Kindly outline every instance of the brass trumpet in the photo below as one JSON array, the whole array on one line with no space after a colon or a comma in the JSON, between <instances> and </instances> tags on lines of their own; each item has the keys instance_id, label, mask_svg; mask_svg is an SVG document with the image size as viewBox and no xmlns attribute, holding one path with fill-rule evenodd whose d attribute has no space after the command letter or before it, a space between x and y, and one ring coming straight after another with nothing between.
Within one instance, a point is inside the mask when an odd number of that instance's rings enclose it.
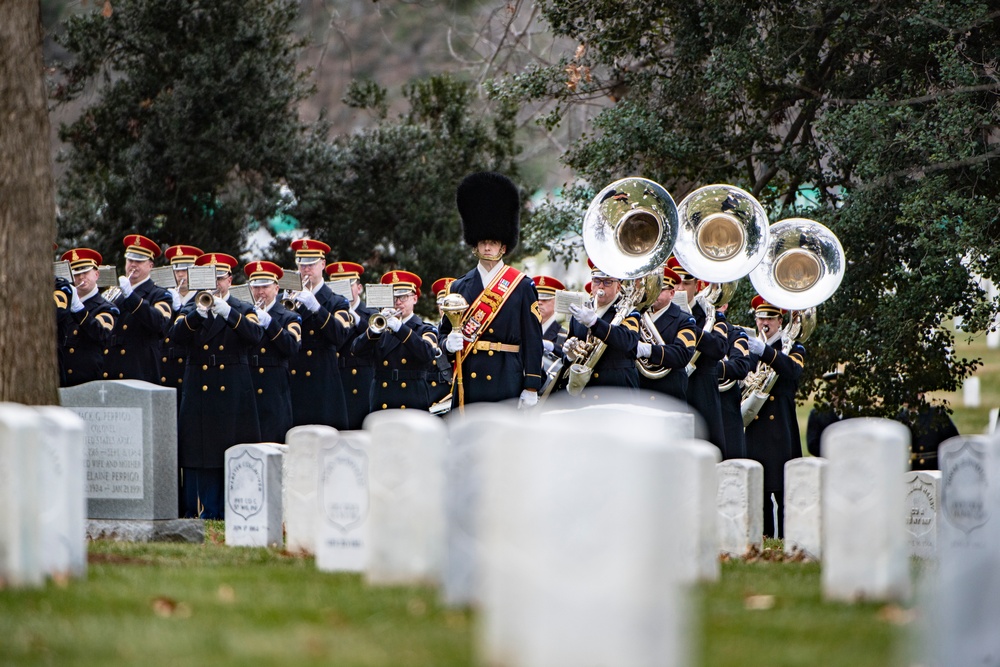
<instances>
[{"instance_id":1,"label":"brass trumpet","mask_svg":"<svg viewBox=\"0 0 1000 667\"><path fill-rule=\"evenodd\" d=\"M112 302L116 300L123 293L120 287L116 285L112 285L104 290L104 292L100 295L105 299ZM136 269L129 272L127 278L130 280Z\"/></svg>"},{"instance_id":2,"label":"brass trumpet","mask_svg":"<svg viewBox=\"0 0 1000 667\"><path fill-rule=\"evenodd\" d=\"M381 311L372 315L369 320L369 328L372 333L376 335L383 333L388 326L388 319L391 317L397 316L402 312L399 310L395 310L386 308Z\"/></svg>"},{"instance_id":3,"label":"brass trumpet","mask_svg":"<svg viewBox=\"0 0 1000 667\"><path fill-rule=\"evenodd\" d=\"M197 306L208 309L214 305L214 292L202 291L196 294L195 301Z\"/></svg>"}]
</instances>

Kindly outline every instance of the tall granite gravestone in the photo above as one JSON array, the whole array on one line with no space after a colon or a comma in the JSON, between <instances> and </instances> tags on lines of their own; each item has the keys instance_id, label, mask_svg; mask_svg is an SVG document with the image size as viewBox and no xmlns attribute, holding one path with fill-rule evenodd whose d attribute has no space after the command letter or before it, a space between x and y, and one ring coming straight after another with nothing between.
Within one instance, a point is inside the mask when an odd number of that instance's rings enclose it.
<instances>
[{"instance_id":1,"label":"tall granite gravestone","mask_svg":"<svg viewBox=\"0 0 1000 667\"><path fill-rule=\"evenodd\" d=\"M903 482L910 436L907 428L898 422L882 419L849 419L832 425L823 432L821 450L828 463L826 482L822 490L823 550L822 585L825 598L837 600L889 600L905 598L910 590L908 550L904 525L900 518L904 513L905 490Z\"/></svg>"},{"instance_id":2,"label":"tall granite gravestone","mask_svg":"<svg viewBox=\"0 0 1000 667\"><path fill-rule=\"evenodd\" d=\"M439 583L443 574L445 527L444 498L444 456L447 445L447 431L441 419L426 412L399 409L375 412L366 417L363 428L371 435L369 547L366 581L371 584L386 584Z\"/></svg>"},{"instance_id":3,"label":"tall granite gravestone","mask_svg":"<svg viewBox=\"0 0 1000 667\"><path fill-rule=\"evenodd\" d=\"M41 524L39 517L41 502L40 495L42 475L43 453L40 442L39 413L33 409L13 403L0 403L0 582L7 586L40 586L44 581Z\"/></svg>"},{"instance_id":4,"label":"tall granite gravestone","mask_svg":"<svg viewBox=\"0 0 1000 667\"><path fill-rule=\"evenodd\" d=\"M225 542L230 546L265 547L283 547L282 518L282 450L268 444L242 444L228 448L225 453L224 481L225 487Z\"/></svg>"},{"instance_id":5,"label":"tall granite gravestone","mask_svg":"<svg viewBox=\"0 0 1000 667\"><path fill-rule=\"evenodd\" d=\"M303 425L289 430L286 435L287 450L283 462L283 501L286 550L314 555L317 530L317 475L319 451L324 444L337 443L338 430L324 425Z\"/></svg>"},{"instance_id":6,"label":"tall granite gravestone","mask_svg":"<svg viewBox=\"0 0 1000 667\"><path fill-rule=\"evenodd\" d=\"M763 539L763 467L759 462L749 459L731 459L717 464L718 491L717 497L719 549L722 553L735 557L743 557L751 547L761 550Z\"/></svg>"},{"instance_id":7,"label":"tall granite gravestone","mask_svg":"<svg viewBox=\"0 0 1000 667\"><path fill-rule=\"evenodd\" d=\"M316 567L322 571L363 571L367 562L369 504L369 463L370 435L362 431L346 431L340 433L336 440L325 442L320 448L318 456L316 560Z\"/></svg>"},{"instance_id":8,"label":"tall granite gravestone","mask_svg":"<svg viewBox=\"0 0 1000 667\"><path fill-rule=\"evenodd\" d=\"M113 380L92 382L59 390L62 405L79 415L86 425L86 492L88 500L88 535L93 538L106 538L133 541L203 541L203 525L199 520L178 520L178 480L176 390L137 380Z\"/></svg>"},{"instance_id":9,"label":"tall granite gravestone","mask_svg":"<svg viewBox=\"0 0 1000 667\"><path fill-rule=\"evenodd\" d=\"M818 457L796 458L785 463L784 512L784 552L790 554L800 551L810 558L818 559L822 558L822 505L821 501L827 461Z\"/></svg>"},{"instance_id":10,"label":"tall granite gravestone","mask_svg":"<svg viewBox=\"0 0 1000 667\"><path fill-rule=\"evenodd\" d=\"M942 474L937 470L931 471L913 471L906 473L904 479L907 490L905 510L905 522L910 556L928 560L936 559L939 539L940 513L940 486Z\"/></svg>"},{"instance_id":11,"label":"tall granite gravestone","mask_svg":"<svg viewBox=\"0 0 1000 667\"><path fill-rule=\"evenodd\" d=\"M83 576L87 567L86 542L86 511L84 445L85 437L85 424L74 412L60 407L44 406L38 407L42 454L40 491L43 570L49 574Z\"/></svg>"}]
</instances>

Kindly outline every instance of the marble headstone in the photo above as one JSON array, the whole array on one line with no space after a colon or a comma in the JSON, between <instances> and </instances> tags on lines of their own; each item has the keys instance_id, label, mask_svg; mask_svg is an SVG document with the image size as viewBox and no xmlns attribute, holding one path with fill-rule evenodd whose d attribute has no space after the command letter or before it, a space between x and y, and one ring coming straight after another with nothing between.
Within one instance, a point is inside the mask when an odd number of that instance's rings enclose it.
<instances>
[{"instance_id":1,"label":"marble headstone","mask_svg":"<svg viewBox=\"0 0 1000 667\"><path fill-rule=\"evenodd\" d=\"M40 443L40 419L38 411L13 403L0 403L0 581L6 586L20 587L39 586L44 582L41 522L39 516L42 505L40 495L42 476L41 469L44 464L42 447Z\"/></svg>"},{"instance_id":2,"label":"marble headstone","mask_svg":"<svg viewBox=\"0 0 1000 667\"><path fill-rule=\"evenodd\" d=\"M907 490L905 512L905 522L910 556L928 560L936 559L939 538L940 516L940 488L942 473L936 469L932 471L913 471L906 473L904 478Z\"/></svg>"},{"instance_id":3,"label":"marble headstone","mask_svg":"<svg viewBox=\"0 0 1000 667\"><path fill-rule=\"evenodd\" d=\"M345 431L340 433L337 439L322 444L318 456L316 567L322 571L345 571L362 572L366 566L368 554L368 526L370 499L369 488L369 465L370 435L363 431Z\"/></svg>"},{"instance_id":4,"label":"marble headstone","mask_svg":"<svg viewBox=\"0 0 1000 667\"><path fill-rule=\"evenodd\" d=\"M817 457L796 458L786 462L784 470L784 531L784 551L789 554L800 551L809 557L817 560L821 558L823 541L822 528L822 493L827 463L825 459Z\"/></svg>"},{"instance_id":5,"label":"marble headstone","mask_svg":"<svg viewBox=\"0 0 1000 667\"><path fill-rule=\"evenodd\" d=\"M283 462L283 501L286 547L288 551L314 554L317 529L317 509L318 455L322 446L338 442L338 430L331 427L322 425L302 425L289 430L286 435L287 450Z\"/></svg>"},{"instance_id":6,"label":"marble headstone","mask_svg":"<svg viewBox=\"0 0 1000 667\"><path fill-rule=\"evenodd\" d=\"M717 464L718 491L717 496L719 551L734 557L743 557L751 547L761 550L763 542L763 467L759 462L749 459L731 459Z\"/></svg>"},{"instance_id":7,"label":"marble headstone","mask_svg":"<svg viewBox=\"0 0 1000 667\"><path fill-rule=\"evenodd\" d=\"M988 524L994 515L990 496L995 490L990 487L998 483L989 475L989 440L984 436L958 436L947 440L938 447L938 460L941 473L940 500L941 509L940 540L950 549L984 549Z\"/></svg>"},{"instance_id":8,"label":"marble headstone","mask_svg":"<svg viewBox=\"0 0 1000 667\"><path fill-rule=\"evenodd\" d=\"M228 448L225 453L224 471L225 499L225 541L228 546L262 547L283 547L282 522L282 451L267 444L242 444Z\"/></svg>"},{"instance_id":9,"label":"marble headstone","mask_svg":"<svg viewBox=\"0 0 1000 667\"><path fill-rule=\"evenodd\" d=\"M40 443L42 448L40 514L41 523L43 568L46 573L79 576L85 575L87 566L86 541L86 509L84 455L85 423L71 410L53 406L38 407L41 434Z\"/></svg>"},{"instance_id":10,"label":"marble headstone","mask_svg":"<svg viewBox=\"0 0 1000 667\"><path fill-rule=\"evenodd\" d=\"M882 419L848 419L832 425L823 432L821 450L828 463L825 485L822 490L823 551L822 588L826 599L849 601L864 600L899 600L907 597L910 591L909 558L904 524L900 519L904 512L906 492L903 479L906 468L910 435L908 429L898 422Z\"/></svg>"}]
</instances>

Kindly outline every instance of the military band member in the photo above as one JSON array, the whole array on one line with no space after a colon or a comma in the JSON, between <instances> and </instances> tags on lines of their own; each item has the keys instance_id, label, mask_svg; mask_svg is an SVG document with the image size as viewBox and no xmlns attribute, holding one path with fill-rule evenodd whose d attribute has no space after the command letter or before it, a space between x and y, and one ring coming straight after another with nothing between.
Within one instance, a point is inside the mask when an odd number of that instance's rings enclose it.
<instances>
[{"instance_id":1,"label":"military band member","mask_svg":"<svg viewBox=\"0 0 1000 667\"><path fill-rule=\"evenodd\" d=\"M455 389L453 393L453 408L471 403L519 398L519 406L531 407L537 403L537 392L542 385L541 360L543 348L536 290L527 276L504 263L503 256L517 245L519 230L520 199L516 186L505 176L490 171L468 175L459 186L456 199L462 223L464 240L474 251L480 262L470 272L451 283L449 291L463 296L470 305L460 330L453 330L447 318L441 325L441 336L446 338L445 347L454 357Z\"/></svg>"},{"instance_id":2,"label":"military band member","mask_svg":"<svg viewBox=\"0 0 1000 667\"><path fill-rule=\"evenodd\" d=\"M377 329L370 321L367 332L353 341L352 350L355 356L372 360L375 370L371 393L372 410L399 409L427 410L431 404L428 381L429 375L435 371L434 358L441 353L437 345L437 329L412 313L419 297L421 280L416 274L400 270L383 274L380 283L393 285L394 311L382 314L385 319L384 328Z\"/></svg>"},{"instance_id":3,"label":"military band member","mask_svg":"<svg viewBox=\"0 0 1000 667\"><path fill-rule=\"evenodd\" d=\"M745 436L741 408L742 392L738 383L744 379L756 363L756 358L751 355L749 348L749 337L744 329L728 321L725 314L729 304L725 304L717 308L717 320L726 327L728 350L726 357L718 362L717 371L720 385L720 398L724 435L723 459L746 458Z\"/></svg>"},{"instance_id":4,"label":"military band member","mask_svg":"<svg viewBox=\"0 0 1000 667\"><path fill-rule=\"evenodd\" d=\"M268 261L257 261L246 264L244 269L254 302L254 310L258 323L263 330L263 335L259 345L251 350L249 356L250 368L256 401L262 441L284 443L286 432L292 428L292 401L290 385L289 360L299 352L301 337L301 319L297 313L284 308L278 298L278 282L283 276L284 272L278 265Z\"/></svg>"},{"instance_id":5,"label":"military band member","mask_svg":"<svg viewBox=\"0 0 1000 667\"><path fill-rule=\"evenodd\" d=\"M61 307L57 319L61 386L74 386L103 378L104 352L112 337L118 312L117 308L100 295L97 284L102 256L96 251L86 248L78 248L66 252L61 259L69 262L74 284L66 285L62 291L64 298L56 302Z\"/></svg>"},{"instance_id":6,"label":"military band member","mask_svg":"<svg viewBox=\"0 0 1000 667\"><path fill-rule=\"evenodd\" d=\"M539 275L532 278L538 294L538 306L542 322L543 344L545 351L558 357L562 357L562 348L567 336L566 331L558 321L555 312L555 291L566 290L566 286L560 281L550 276Z\"/></svg>"},{"instance_id":7,"label":"military band member","mask_svg":"<svg viewBox=\"0 0 1000 667\"><path fill-rule=\"evenodd\" d=\"M589 336L606 344L607 348L597 362L592 375L582 396L597 399L601 395L594 389L608 386L629 388L637 390L639 386L638 371L635 365L637 345L639 341L639 313L632 308L617 325L611 325L617 313L615 305L620 297L621 281L605 273L588 260L591 271L591 284L594 291L594 308L574 304L570 306L569 338L563 347L566 363L583 363L578 344L587 340Z\"/></svg>"},{"instance_id":8,"label":"military band member","mask_svg":"<svg viewBox=\"0 0 1000 667\"><path fill-rule=\"evenodd\" d=\"M346 299L333 293L324 282L325 258L330 249L327 244L313 239L298 239L291 244L304 288L293 295L298 304L297 312L302 318L302 338L300 353L290 361L290 367L294 425L320 424L340 429L348 429L348 416L338 361L338 351L353 335L358 316L350 310Z\"/></svg>"},{"instance_id":9,"label":"military band member","mask_svg":"<svg viewBox=\"0 0 1000 667\"><path fill-rule=\"evenodd\" d=\"M195 292L189 289L189 269L195 265L196 261L203 253L198 247L177 244L168 248L164 253L172 269L177 287L166 290L171 297L173 314L175 318L187 309L194 309L193 299ZM161 385L177 389L177 404L179 410L183 388L183 378L186 360L184 356L183 347L174 343L169 335L163 340L163 355L161 359Z\"/></svg>"},{"instance_id":10,"label":"military band member","mask_svg":"<svg viewBox=\"0 0 1000 667\"><path fill-rule=\"evenodd\" d=\"M429 389L431 404L433 405L445 399L450 394L452 387L452 366L447 353L436 356L435 363L435 368L432 372L429 379ZM432 285L432 290L438 306L438 330L445 318L441 306L443 300L448 291L450 284L456 279L451 276L437 279Z\"/></svg>"},{"instance_id":11,"label":"military band member","mask_svg":"<svg viewBox=\"0 0 1000 667\"><path fill-rule=\"evenodd\" d=\"M361 359L351 354L351 345L356 338L364 335L368 328L368 319L377 311L367 306L361 298L364 287L361 280L364 270L363 265L352 262L334 262L327 265L326 274L330 280L349 280L352 292L352 299L349 305L350 310L357 315L351 336L340 347L338 353L338 363L348 416L348 428L354 430L361 429L364 419L371 411L370 390L374 375L371 359Z\"/></svg>"},{"instance_id":12,"label":"military band member","mask_svg":"<svg viewBox=\"0 0 1000 667\"><path fill-rule=\"evenodd\" d=\"M801 445L795 406L795 397L804 365L805 351L800 343L793 343L787 355L783 352L782 327L785 312L757 295L752 301L760 337L749 338L750 351L777 373L777 380L761 410L746 428L747 457L762 463L764 470L763 492L764 498L764 534L774 537L783 536L784 465L787 461L801 456ZM771 497L773 493L777 507L778 525L774 524Z\"/></svg>"},{"instance_id":13,"label":"military band member","mask_svg":"<svg viewBox=\"0 0 1000 667\"><path fill-rule=\"evenodd\" d=\"M686 402L688 379L686 368L692 357L697 343L696 319L672 302L680 276L671 268L665 266L662 288L657 300L650 306L650 317L664 344L654 344L641 341L637 344L637 357L648 360L649 365L656 370L671 369L664 377L656 379L646 377L640 373L639 382L641 388L665 394Z\"/></svg>"},{"instance_id":14,"label":"military band member","mask_svg":"<svg viewBox=\"0 0 1000 667\"><path fill-rule=\"evenodd\" d=\"M716 322L708 331L704 330L709 317L704 307L695 296L708 284L699 280L684 268L674 256L668 260L668 267L677 273L681 280L678 287L686 293L686 298L692 314L696 321L696 331L698 338L696 349L698 356L694 363L694 370L689 376L687 391L687 400L689 405L696 409L703 419L708 431L708 439L724 453L725 437L722 419L717 367L719 361L724 358L728 349L725 326Z\"/></svg>"},{"instance_id":15,"label":"military band member","mask_svg":"<svg viewBox=\"0 0 1000 667\"><path fill-rule=\"evenodd\" d=\"M119 278L120 294L112 301L121 314L116 320L114 335L111 342L105 351L105 361L103 375L105 379L136 379L158 384L162 375L160 371L162 342L171 324L172 310L172 299L166 290L154 284L149 277L154 261L161 253L160 247L153 241L139 234L134 234L124 237L125 253L125 275Z\"/></svg>"},{"instance_id":16,"label":"military band member","mask_svg":"<svg viewBox=\"0 0 1000 667\"><path fill-rule=\"evenodd\" d=\"M184 378L184 390L178 421L178 449L182 480L182 516L215 519L224 519L223 467L225 450L236 444L261 442L261 434L248 357L260 344L263 333L252 306L229 295L237 260L219 252L198 257L197 266L215 266L217 287L210 306L200 304L177 317L169 336L186 349L187 359Z\"/></svg>"}]
</instances>

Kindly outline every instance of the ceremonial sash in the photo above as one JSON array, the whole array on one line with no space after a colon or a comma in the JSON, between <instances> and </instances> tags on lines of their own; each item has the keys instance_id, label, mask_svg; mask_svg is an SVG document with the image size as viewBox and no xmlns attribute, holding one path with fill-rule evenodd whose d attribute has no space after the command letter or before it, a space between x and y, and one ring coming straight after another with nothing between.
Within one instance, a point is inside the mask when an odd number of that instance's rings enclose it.
<instances>
[{"instance_id":1,"label":"ceremonial sash","mask_svg":"<svg viewBox=\"0 0 1000 667\"><path fill-rule=\"evenodd\" d=\"M488 329L489 325L501 309L508 297L525 275L511 266L506 266L483 291L469 309L469 314L462 327L462 331L464 342L463 353L469 349L477 340L483 331Z\"/></svg>"}]
</instances>

